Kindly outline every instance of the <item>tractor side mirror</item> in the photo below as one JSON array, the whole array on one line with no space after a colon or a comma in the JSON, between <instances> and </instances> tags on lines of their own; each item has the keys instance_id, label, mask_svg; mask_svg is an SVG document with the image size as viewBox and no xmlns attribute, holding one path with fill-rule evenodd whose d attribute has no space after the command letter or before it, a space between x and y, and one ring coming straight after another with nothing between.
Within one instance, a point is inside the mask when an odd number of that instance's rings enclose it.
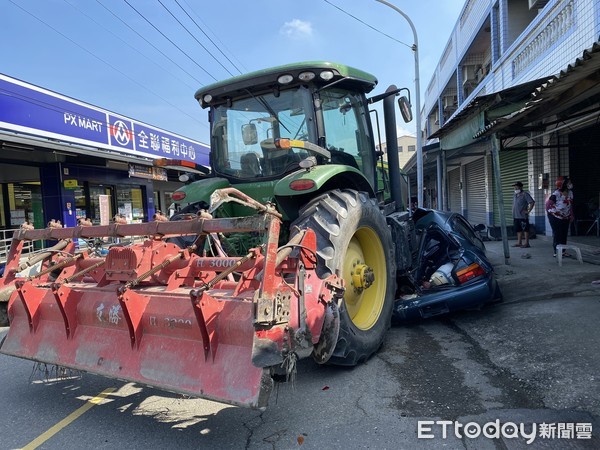
<instances>
[{"instance_id":1,"label":"tractor side mirror","mask_svg":"<svg viewBox=\"0 0 600 450\"><path fill-rule=\"evenodd\" d=\"M401 96L398 100L398 105L402 116L404 121L408 123L412 121L413 117L410 103L406 96Z\"/></svg>"},{"instance_id":2,"label":"tractor side mirror","mask_svg":"<svg viewBox=\"0 0 600 450\"><path fill-rule=\"evenodd\" d=\"M242 126L242 137L244 145L253 145L258 143L258 137L256 125L253 123L249 123L251 124L246 124Z\"/></svg>"}]
</instances>

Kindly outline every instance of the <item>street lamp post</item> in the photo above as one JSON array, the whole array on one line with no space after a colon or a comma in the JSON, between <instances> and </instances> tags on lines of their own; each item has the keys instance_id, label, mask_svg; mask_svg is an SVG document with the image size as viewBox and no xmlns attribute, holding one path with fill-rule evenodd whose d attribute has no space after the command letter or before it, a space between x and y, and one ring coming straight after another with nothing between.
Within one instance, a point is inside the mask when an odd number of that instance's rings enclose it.
<instances>
[{"instance_id":1,"label":"street lamp post","mask_svg":"<svg viewBox=\"0 0 600 450\"><path fill-rule=\"evenodd\" d=\"M417 194L418 206L423 207L423 155L422 150L421 127L420 89L419 72L418 41L416 30L410 18L402 11L394 5L384 0L375 0L393 9L403 16L409 24L413 33L414 42L412 49L414 53L415 63L415 76L416 118L416 123L417 169Z\"/></svg>"}]
</instances>

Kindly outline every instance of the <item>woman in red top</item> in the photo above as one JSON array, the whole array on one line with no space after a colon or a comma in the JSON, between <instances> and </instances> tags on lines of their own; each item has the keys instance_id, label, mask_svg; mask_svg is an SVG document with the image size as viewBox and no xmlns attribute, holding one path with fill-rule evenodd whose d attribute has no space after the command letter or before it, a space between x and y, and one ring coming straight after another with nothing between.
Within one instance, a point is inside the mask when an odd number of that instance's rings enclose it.
<instances>
[{"instance_id":1,"label":"woman in red top","mask_svg":"<svg viewBox=\"0 0 600 450\"><path fill-rule=\"evenodd\" d=\"M554 256L556 256L556 246L560 244L566 245L569 228L570 223L574 221L572 183L569 177L559 176L556 181L556 191L551 195L546 204L546 209L548 217L553 233L553 242ZM569 256L567 253L563 256Z\"/></svg>"}]
</instances>

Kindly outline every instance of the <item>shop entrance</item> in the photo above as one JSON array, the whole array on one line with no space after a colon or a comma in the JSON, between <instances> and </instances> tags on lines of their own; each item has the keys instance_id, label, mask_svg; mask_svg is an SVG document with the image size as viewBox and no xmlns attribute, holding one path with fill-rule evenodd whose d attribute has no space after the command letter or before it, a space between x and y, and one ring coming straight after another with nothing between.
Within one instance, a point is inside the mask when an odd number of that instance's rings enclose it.
<instances>
[{"instance_id":1,"label":"shop entrance","mask_svg":"<svg viewBox=\"0 0 600 450\"><path fill-rule=\"evenodd\" d=\"M141 223L146 219L143 198L143 191L141 187L133 187L130 185L117 185L117 207L118 213L124 215L128 222L129 223Z\"/></svg>"},{"instance_id":2,"label":"shop entrance","mask_svg":"<svg viewBox=\"0 0 600 450\"><path fill-rule=\"evenodd\" d=\"M597 143L600 138L600 126L597 125L580 130L569 135L569 159L570 175L573 181L574 209L576 224L576 234L581 235L589 234L597 236L599 232L595 227L599 225L597 221L600 214L600 179L598 175L600 171L600 158L597 151Z\"/></svg>"},{"instance_id":3,"label":"shop entrance","mask_svg":"<svg viewBox=\"0 0 600 450\"><path fill-rule=\"evenodd\" d=\"M85 202L86 197L82 192L79 196L76 191L76 202L77 208L76 210L77 218L80 218L82 213L87 216L95 225L101 223L102 219L110 221L115 216L114 201L114 187L112 186L89 184L88 193L87 197L89 198L89 207L82 206L83 208L79 206L82 198Z\"/></svg>"},{"instance_id":4,"label":"shop entrance","mask_svg":"<svg viewBox=\"0 0 600 450\"><path fill-rule=\"evenodd\" d=\"M45 224L43 212L42 197L42 192L38 167L3 163L0 166L0 229L6 230L19 228L27 218L37 228L44 228Z\"/></svg>"},{"instance_id":5,"label":"shop entrance","mask_svg":"<svg viewBox=\"0 0 600 450\"><path fill-rule=\"evenodd\" d=\"M161 211L169 216L169 217L176 212L167 209L173 204L172 197L173 191L161 191L155 190L154 195L155 209Z\"/></svg>"},{"instance_id":6,"label":"shop entrance","mask_svg":"<svg viewBox=\"0 0 600 450\"><path fill-rule=\"evenodd\" d=\"M0 195L0 203L4 206L0 212L0 226L4 229L16 229L27 220L37 228L45 228L42 203L41 183L37 181L35 182L13 183L3 183Z\"/></svg>"},{"instance_id":7,"label":"shop entrance","mask_svg":"<svg viewBox=\"0 0 600 450\"><path fill-rule=\"evenodd\" d=\"M147 219L144 206L144 194L143 187L134 187L130 185L110 185L86 183L86 186L79 187L74 191L75 197L76 215L78 219L85 217L91 220L93 224L100 224L103 218L107 218L111 221L117 213L124 215L128 223L140 223Z\"/></svg>"}]
</instances>

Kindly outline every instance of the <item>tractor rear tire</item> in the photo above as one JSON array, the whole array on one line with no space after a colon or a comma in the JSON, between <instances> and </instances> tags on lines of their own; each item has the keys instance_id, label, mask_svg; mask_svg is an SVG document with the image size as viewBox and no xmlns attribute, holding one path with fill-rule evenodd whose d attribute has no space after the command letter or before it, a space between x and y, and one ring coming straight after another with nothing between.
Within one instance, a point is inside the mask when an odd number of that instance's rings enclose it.
<instances>
[{"instance_id":1,"label":"tractor rear tire","mask_svg":"<svg viewBox=\"0 0 600 450\"><path fill-rule=\"evenodd\" d=\"M350 190L340 190L336 189L314 199L301 209L299 217L292 226L293 231L295 225L301 229L310 228L316 233L318 262L317 273L321 278L336 273L345 280L346 288L344 300L340 306L340 326L339 335L335 349L328 363L346 366L354 366L366 360L380 348L386 332L390 326L394 301L395 283L395 272L394 249L390 232L384 216L379 209L376 202L367 193ZM358 265L361 271L374 274L374 280L366 281L370 276L357 278L352 276Z\"/></svg>"}]
</instances>

